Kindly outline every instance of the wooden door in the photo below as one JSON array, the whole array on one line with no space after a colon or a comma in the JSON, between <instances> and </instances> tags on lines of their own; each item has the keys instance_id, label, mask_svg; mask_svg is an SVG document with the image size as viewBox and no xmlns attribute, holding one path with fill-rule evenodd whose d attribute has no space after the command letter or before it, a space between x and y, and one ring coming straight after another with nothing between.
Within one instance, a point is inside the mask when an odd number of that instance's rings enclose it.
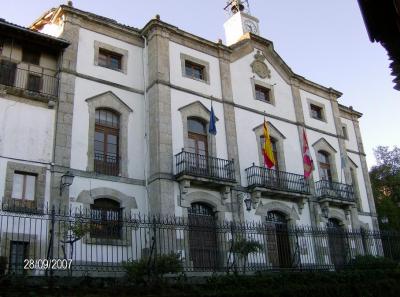
<instances>
[{"instance_id":1,"label":"wooden door","mask_svg":"<svg viewBox=\"0 0 400 297\"><path fill-rule=\"evenodd\" d=\"M193 264L194 270L215 270L217 266L217 246L216 223L215 217L213 211L208 205L201 203L193 203L189 211L188 217L189 221L189 236L190 258Z\"/></svg>"},{"instance_id":2,"label":"wooden door","mask_svg":"<svg viewBox=\"0 0 400 297\"><path fill-rule=\"evenodd\" d=\"M329 219L327 228L328 236L328 240L330 255L332 263L335 267L335 269L339 269L343 267L346 263L347 254L346 247L346 234L344 229L340 226L340 222L335 219Z\"/></svg>"},{"instance_id":3,"label":"wooden door","mask_svg":"<svg viewBox=\"0 0 400 297\"><path fill-rule=\"evenodd\" d=\"M286 268L292 267L292 255L289 237L289 231L286 216L278 211L272 211L268 213L267 219L268 233L267 240L269 241L268 246L268 256L269 260L273 267Z\"/></svg>"},{"instance_id":4,"label":"wooden door","mask_svg":"<svg viewBox=\"0 0 400 297\"><path fill-rule=\"evenodd\" d=\"M0 84L10 86L14 86L15 78L16 74L17 64L7 60L1 60L0 63Z\"/></svg>"},{"instance_id":5,"label":"wooden door","mask_svg":"<svg viewBox=\"0 0 400 297\"><path fill-rule=\"evenodd\" d=\"M189 149L188 147L189 152L193 153L195 155L194 156L191 160L191 165L199 171L197 172L203 175L207 175L208 169L208 152L207 139L207 135L198 134L198 133L189 132Z\"/></svg>"}]
</instances>

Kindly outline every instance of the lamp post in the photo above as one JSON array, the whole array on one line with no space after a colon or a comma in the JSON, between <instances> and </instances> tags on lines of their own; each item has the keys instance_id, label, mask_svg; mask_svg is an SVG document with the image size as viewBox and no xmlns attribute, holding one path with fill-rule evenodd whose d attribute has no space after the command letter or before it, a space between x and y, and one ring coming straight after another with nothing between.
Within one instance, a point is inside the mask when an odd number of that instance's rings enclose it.
<instances>
[{"instance_id":1,"label":"lamp post","mask_svg":"<svg viewBox=\"0 0 400 297\"><path fill-rule=\"evenodd\" d=\"M72 185L74 179L74 175L70 172L69 171L62 175L60 182L60 197L62 194L62 192L65 187L68 187Z\"/></svg>"}]
</instances>

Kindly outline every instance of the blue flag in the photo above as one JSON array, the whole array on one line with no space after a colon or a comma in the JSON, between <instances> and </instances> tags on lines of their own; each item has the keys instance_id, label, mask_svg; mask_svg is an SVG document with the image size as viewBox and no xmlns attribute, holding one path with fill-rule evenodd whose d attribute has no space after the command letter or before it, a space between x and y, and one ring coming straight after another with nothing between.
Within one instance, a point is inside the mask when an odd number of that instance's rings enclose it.
<instances>
[{"instance_id":1,"label":"blue flag","mask_svg":"<svg viewBox=\"0 0 400 297\"><path fill-rule=\"evenodd\" d=\"M211 111L209 125L209 133L215 135L217 134L216 125L216 120L213 108L211 105Z\"/></svg>"}]
</instances>

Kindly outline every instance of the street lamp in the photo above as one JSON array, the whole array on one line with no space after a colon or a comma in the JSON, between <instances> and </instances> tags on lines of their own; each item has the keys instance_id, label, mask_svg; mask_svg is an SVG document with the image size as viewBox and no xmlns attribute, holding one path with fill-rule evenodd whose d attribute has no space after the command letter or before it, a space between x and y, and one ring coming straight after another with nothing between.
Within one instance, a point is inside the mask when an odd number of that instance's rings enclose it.
<instances>
[{"instance_id":1,"label":"street lamp","mask_svg":"<svg viewBox=\"0 0 400 297\"><path fill-rule=\"evenodd\" d=\"M60 182L60 197L62 194L62 192L65 187L68 187L72 185L74 179L74 175L70 172L69 171L62 175Z\"/></svg>"}]
</instances>

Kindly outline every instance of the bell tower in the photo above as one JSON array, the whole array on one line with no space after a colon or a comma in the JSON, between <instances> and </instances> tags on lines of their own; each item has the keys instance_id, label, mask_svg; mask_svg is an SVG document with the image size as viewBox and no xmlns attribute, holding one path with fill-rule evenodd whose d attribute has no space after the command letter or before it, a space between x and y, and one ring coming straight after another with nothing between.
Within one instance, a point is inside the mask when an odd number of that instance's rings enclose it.
<instances>
[{"instance_id":1,"label":"bell tower","mask_svg":"<svg viewBox=\"0 0 400 297\"><path fill-rule=\"evenodd\" d=\"M238 42L243 35L248 32L254 34L259 35L259 20L255 17L250 14L250 12L248 0L233 0L229 1L224 9L229 12L229 18L224 24L226 42L228 46Z\"/></svg>"}]
</instances>

